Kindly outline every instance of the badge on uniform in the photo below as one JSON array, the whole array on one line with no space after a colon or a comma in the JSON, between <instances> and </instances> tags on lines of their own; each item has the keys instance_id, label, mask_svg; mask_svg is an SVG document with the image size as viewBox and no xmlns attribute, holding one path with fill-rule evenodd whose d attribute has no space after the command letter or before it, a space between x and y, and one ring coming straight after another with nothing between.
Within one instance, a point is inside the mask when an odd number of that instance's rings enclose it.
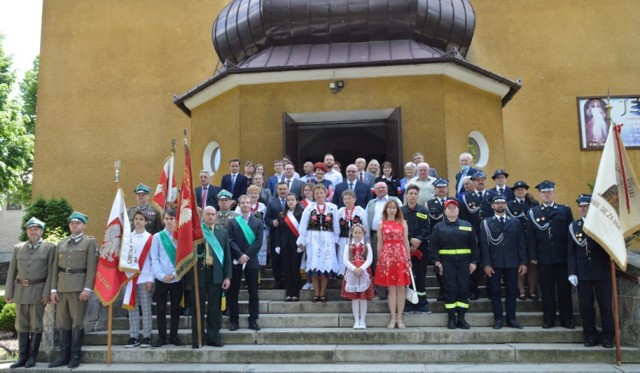
<instances>
[{"instance_id":1,"label":"badge on uniform","mask_svg":"<svg viewBox=\"0 0 640 373\"><path fill-rule=\"evenodd\" d=\"M472 231L472 227L464 226L460 226L459 229L465 231Z\"/></svg>"},{"instance_id":2,"label":"badge on uniform","mask_svg":"<svg viewBox=\"0 0 640 373\"><path fill-rule=\"evenodd\" d=\"M424 219L428 219L428 215L426 214L420 213L416 213L416 216L419 218Z\"/></svg>"},{"instance_id":3,"label":"badge on uniform","mask_svg":"<svg viewBox=\"0 0 640 373\"><path fill-rule=\"evenodd\" d=\"M540 222L540 218L536 218L536 222Z\"/></svg>"}]
</instances>

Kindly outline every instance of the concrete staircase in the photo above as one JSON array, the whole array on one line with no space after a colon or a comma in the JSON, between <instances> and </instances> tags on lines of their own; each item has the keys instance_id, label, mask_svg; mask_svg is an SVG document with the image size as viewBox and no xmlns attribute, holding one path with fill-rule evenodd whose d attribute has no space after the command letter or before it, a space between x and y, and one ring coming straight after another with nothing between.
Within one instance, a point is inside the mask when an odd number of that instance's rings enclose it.
<instances>
[{"instance_id":1,"label":"concrete staircase","mask_svg":"<svg viewBox=\"0 0 640 373\"><path fill-rule=\"evenodd\" d=\"M541 302L517 301L517 316L524 329L492 329L493 321L490 302L486 299L472 301L467 319L471 326L470 330L449 330L445 328L446 316L442 302L435 301L438 291L434 277L428 277L428 296L433 314L427 315L412 314L403 316L408 329L385 329L389 319L386 301L369 301L366 330L354 330L350 302L339 297L340 280L331 280L327 303L311 303L312 291L301 291L301 302L284 302L284 290L268 289L274 285L269 271L265 271L260 292L260 325L262 329L257 332L247 329L247 291L241 290L240 319L240 330L233 332L227 330L228 318L224 316L222 334L224 347L191 349L191 317L181 317L179 336L184 345L144 349L139 348L127 349L123 347L128 339L128 319L116 318L113 322L112 366L105 367L107 331L86 333L83 351L83 369L94 371L129 371L144 370L163 371L169 367L171 372L226 371L292 372L297 371L330 372L343 371L347 372L436 371L430 364L447 364L441 366L451 368L457 366L476 367L476 371L499 371L506 366L530 367L532 372L540 372L540 364L551 364L562 372L577 371L607 371L615 361L615 350L600 347L584 348L579 315L574 315L575 330L568 330L558 326L551 329L542 329ZM640 351L636 348L623 348L624 363L640 363ZM154 342L157 337L154 315ZM39 364L32 372L47 365ZM576 369L576 363L587 364Z\"/></svg>"}]
</instances>

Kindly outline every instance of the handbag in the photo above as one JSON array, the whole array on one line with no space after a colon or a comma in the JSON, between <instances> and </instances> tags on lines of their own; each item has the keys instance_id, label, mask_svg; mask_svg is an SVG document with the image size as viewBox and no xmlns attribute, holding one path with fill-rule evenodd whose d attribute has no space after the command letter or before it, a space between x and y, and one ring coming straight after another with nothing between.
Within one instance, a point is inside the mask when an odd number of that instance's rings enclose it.
<instances>
[{"instance_id":1,"label":"handbag","mask_svg":"<svg viewBox=\"0 0 640 373\"><path fill-rule=\"evenodd\" d=\"M411 282L411 287L407 286L405 290L405 297L407 301L413 304L417 304L419 301L413 274L411 268L409 268L410 272Z\"/></svg>"}]
</instances>

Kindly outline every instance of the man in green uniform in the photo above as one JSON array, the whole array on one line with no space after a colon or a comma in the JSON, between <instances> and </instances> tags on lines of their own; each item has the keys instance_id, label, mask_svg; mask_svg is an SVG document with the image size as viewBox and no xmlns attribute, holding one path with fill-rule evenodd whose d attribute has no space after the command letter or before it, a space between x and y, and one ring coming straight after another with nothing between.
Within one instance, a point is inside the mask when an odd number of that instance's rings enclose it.
<instances>
[{"instance_id":1,"label":"man in green uniform","mask_svg":"<svg viewBox=\"0 0 640 373\"><path fill-rule=\"evenodd\" d=\"M233 195L227 190L224 189L219 192L217 196L218 202L220 209L217 213L217 224L226 229L228 228L229 221L239 215L237 212L231 210L232 203L233 203L232 199Z\"/></svg>"},{"instance_id":2,"label":"man in green uniform","mask_svg":"<svg viewBox=\"0 0 640 373\"><path fill-rule=\"evenodd\" d=\"M16 303L16 314L15 327L18 333L19 353L19 360L9 367L13 368L23 367L28 368L35 366L43 331L43 319L45 306L48 302L50 291L49 273L54 260L55 252L55 245L42 240L45 224L33 216L25 225L29 240L15 246L9 268L5 292L5 300L9 303Z\"/></svg>"},{"instance_id":3,"label":"man in green uniform","mask_svg":"<svg viewBox=\"0 0 640 373\"><path fill-rule=\"evenodd\" d=\"M220 331L222 323L221 300L222 291L229 288L232 271L230 248L227 231L217 223L217 216L216 209L212 206L206 206L202 212L203 220L202 227L204 239L202 244L197 245L197 255L198 261L195 267L198 271L198 279L201 322L204 336L206 331L206 344L215 347L223 347L220 337ZM198 348L197 333L197 320L192 319L192 348ZM194 286L193 269L186 278L187 285ZM196 304L195 296L192 296L191 304ZM192 290L191 294L196 294Z\"/></svg>"},{"instance_id":4,"label":"man in green uniform","mask_svg":"<svg viewBox=\"0 0 640 373\"><path fill-rule=\"evenodd\" d=\"M50 273L51 283L51 301L56 305L56 325L60 333L60 355L49 367L56 367L68 364L68 368L75 368L79 366L84 334L84 327L83 320L87 309L87 305L93 288L98 258L98 244L95 238L84 234L88 217L80 212L74 211L68 219L71 236L62 240L58 244L52 269Z\"/></svg>"},{"instance_id":5,"label":"man in green uniform","mask_svg":"<svg viewBox=\"0 0 640 373\"><path fill-rule=\"evenodd\" d=\"M149 204L150 194L150 189L146 184L139 183L134 190L136 194L136 199L137 205L129 208L127 212L129 217L132 231L134 228L133 219L135 212L140 211L144 213L147 218L147 223L144 229L152 235L164 229L163 228L162 215L160 211L158 211L154 205Z\"/></svg>"}]
</instances>

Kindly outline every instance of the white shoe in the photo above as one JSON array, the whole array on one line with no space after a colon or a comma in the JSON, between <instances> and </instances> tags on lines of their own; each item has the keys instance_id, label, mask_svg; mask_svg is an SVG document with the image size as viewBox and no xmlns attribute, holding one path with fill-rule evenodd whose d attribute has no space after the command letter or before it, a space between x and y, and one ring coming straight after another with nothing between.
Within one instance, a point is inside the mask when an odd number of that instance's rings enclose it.
<instances>
[{"instance_id":1,"label":"white shoe","mask_svg":"<svg viewBox=\"0 0 640 373\"><path fill-rule=\"evenodd\" d=\"M360 329L360 323L357 321L356 321L353 326L353 329Z\"/></svg>"},{"instance_id":2,"label":"white shoe","mask_svg":"<svg viewBox=\"0 0 640 373\"><path fill-rule=\"evenodd\" d=\"M305 283L303 287L302 286L302 290L310 290L312 286L312 284L310 283Z\"/></svg>"},{"instance_id":3,"label":"white shoe","mask_svg":"<svg viewBox=\"0 0 640 373\"><path fill-rule=\"evenodd\" d=\"M367 329L366 323L363 321L361 321L360 325L360 329Z\"/></svg>"}]
</instances>

